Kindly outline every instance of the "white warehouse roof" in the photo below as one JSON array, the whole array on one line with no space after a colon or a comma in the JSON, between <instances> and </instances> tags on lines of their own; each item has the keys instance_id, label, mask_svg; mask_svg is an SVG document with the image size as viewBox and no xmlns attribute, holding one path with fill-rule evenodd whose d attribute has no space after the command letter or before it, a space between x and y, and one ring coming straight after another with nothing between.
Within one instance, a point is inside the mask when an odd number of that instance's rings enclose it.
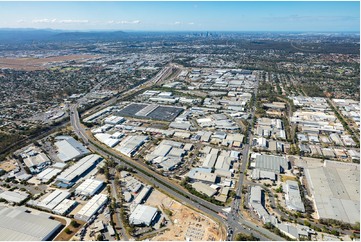
<instances>
[{"instance_id":1,"label":"white warehouse roof","mask_svg":"<svg viewBox=\"0 0 361 242\"><path fill-rule=\"evenodd\" d=\"M61 170L54 168L48 168L44 170L37 175L37 179L43 182L47 182L52 178L61 172Z\"/></svg>"},{"instance_id":2,"label":"white warehouse roof","mask_svg":"<svg viewBox=\"0 0 361 242\"><path fill-rule=\"evenodd\" d=\"M143 225L149 226L157 215L157 210L156 208L144 205L137 205L131 214L129 218L130 225L131 224L136 225L140 225L145 224Z\"/></svg>"},{"instance_id":3,"label":"white warehouse roof","mask_svg":"<svg viewBox=\"0 0 361 242\"><path fill-rule=\"evenodd\" d=\"M65 162L70 160L90 153L90 151L83 146L80 142L76 141L73 137L67 136L61 136L62 140L55 142L55 145L58 149L59 154L58 155L59 159Z\"/></svg>"},{"instance_id":4,"label":"white warehouse roof","mask_svg":"<svg viewBox=\"0 0 361 242\"><path fill-rule=\"evenodd\" d=\"M79 212L73 217L75 218L84 221L88 221L103 205L107 202L108 198L106 195L102 194L97 194L87 203L83 206Z\"/></svg>"},{"instance_id":5,"label":"white warehouse roof","mask_svg":"<svg viewBox=\"0 0 361 242\"><path fill-rule=\"evenodd\" d=\"M18 191L5 191L1 193L0 194L0 198L4 199L9 202L19 203L29 197L29 195L27 193Z\"/></svg>"},{"instance_id":6,"label":"white warehouse roof","mask_svg":"<svg viewBox=\"0 0 361 242\"><path fill-rule=\"evenodd\" d=\"M23 209L17 208L0 207L0 241L38 241L49 240L52 235L62 226L58 221L52 220L40 215L35 215L30 213L26 213Z\"/></svg>"},{"instance_id":7,"label":"white warehouse roof","mask_svg":"<svg viewBox=\"0 0 361 242\"><path fill-rule=\"evenodd\" d=\"M38 206L49 210L53 210L56 206L71 195L70 192L63 190L56 189L50 194L40 202L39 201Z\"/></svg>"},{"instance_id":8,"label":"white warehouse roof","mask_svg":"<svg viewBox=\"0 0 361 242\"><path fill-rule=\"evenodd\" d=\"M57 178L58 181L61 181L66 183L70 183L85 172L90 168L97 162L103 158L98 155L94 154L85 157L79 160L77 163L63 171Z\"/></svg>"},{"instance_id":9,"label":"white warehouse roof","mask_svg":"<svg viewBox=\"0 0 361 242\"><path fill-rule=\"evenodd\" d=\"M103 185L103 181L96 180L92 179L87 179L76 188L75 192L76 194L80 194L86 196L91 196L95 194L102 186Z\"/></svg>"}]
</instances>

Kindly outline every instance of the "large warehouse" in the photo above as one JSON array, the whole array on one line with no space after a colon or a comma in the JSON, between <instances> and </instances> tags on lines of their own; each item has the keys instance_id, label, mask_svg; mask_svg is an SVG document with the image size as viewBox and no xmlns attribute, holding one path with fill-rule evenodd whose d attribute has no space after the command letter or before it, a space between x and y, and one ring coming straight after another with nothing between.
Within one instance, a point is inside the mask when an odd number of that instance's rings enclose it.
<instances>
[{"instance_id":1,"label":"large warehouse","mask_svg":"<svg viewBox=\"0 0 361 242\"><path fill-rule=\"evenodd\" d=\"M308 164L308 168L305 171L308 185L314 200L315 207L319 218L328 219L334 219L349 223L353 223L360 222L360 186L359 182L360 176L360 164L339 162L326 160L323 165L321 162L314 165Z\"/></svg>"},{"instance_id":2,"label":"large warehouse","mask_svg":"<svg viewBox=\"0 0 361 242\"><path fill-rule=\"evenodd\" d=\"M123 154L129 157L132 157L135 153L148 139L148 137L146 136L140 135L137 135L133 136L129 136L124 139L123 140L115 149L122 153Z\"/></svg>"},{"instance_id":3,"label":"large warehouse","mask_svg":"<svg viewBox=\"0 0 361 242\"><path fill-rule=\"evenodd\" d=\"M284 170L289 169L289 164L287 160L283 157L282 156L264 155L260 155L256 156L255 164L255 168L264 171L268 171L273 172L277 174L284 172Z\"/></svg>"},{"instance_id":4,"label":"large warehouse","mask_svg":"<svg viewBox=\"0 0 361 242\"><path fill-rule=\"evenodd\" d=\"M82 195L88 197L92 196L103 186L103 182L98 180L92 179L87 179L76 188L75 193L75 194L80 195Z\"/></svg>"},{"instance_id":5,"label":"large warehouse","mask_svg":"<svg viewBox=\"0 0 361 242\"><path fill-rule=\"evenodd\" d=\"M76 219L78 219L86 222L87 221L108 201L108 197L106 195L102 194L96 194L92 199L88 201L74 217Z\"/></svg>"},{"instance_id":6,"label":"large warehouse","mask_svg":"<svg viewBox=\"0 0 361 242\"><path fill-rule=\"evenodd\" d=\"M143 205L137 205L130 215L129 220L130 224L137 225L143 225L150 226L153 221L155 218L158 212L157 209L149 206Z\"/></svg>"},{"instance_id":7,"label":"large warehouse","mask_svg":"<svg viewBox=\"0 0 361 242\"><path fill-rule=\"evenodd\" d=\"M56 189L50 194L40 202L36 205L40 207L51 211L52 210L65 199L71 196L70 192L62 190Z\"/></svg>"},{"instance_id":8,"label":"large warehouse","mask_svg":"<svg viewBox=\"0 0 361 242\"><path fill-rule=\"evenodd\" d=\"M59 136L55 138L61 141L59 141L55 142L55 145L58 149L58 158L64 162L86 155L90 153L91 152L79 142L74 139L73 137L69 136Z\"/></svg>"},{"instance_id":9,"label":"large warehouse","mask_svg":"<svg viewBox=\"0 0 361 242\"><path fill-rule=\"evenodd\" d=\"M27 209L20 207L16 208L4 207L0 207L0 241L40 241L51 240L61 228L62 224L57 221L48 219L44 214L37 215L25 212Z\"/></svg>"},{"instance_id":10,"label":"large warehouse","mask_svg":"<svg viewBox=\"0 0 361 242\"><path fill-rule=\"evenodd\" d=\"M72 166L63 171L57 178L57 181L59 181L70 186L74 184L74 183L82 174L86 172L93 167L95 167L95 164L102 160L102 157L98 155L94 154L85 157L81 159L76 163Z\"/></svg>"}]
</instances>

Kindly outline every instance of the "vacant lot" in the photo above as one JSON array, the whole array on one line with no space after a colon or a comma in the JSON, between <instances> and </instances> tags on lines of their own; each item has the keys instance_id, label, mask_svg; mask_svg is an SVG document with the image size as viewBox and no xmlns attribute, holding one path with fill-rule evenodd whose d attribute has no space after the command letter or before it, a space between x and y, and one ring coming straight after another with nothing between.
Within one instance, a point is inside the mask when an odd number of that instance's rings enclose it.
<instances>
[{"instance_id":1,"label":"vacant lot","mask_svg":"<svg viewBox=\"0 0 361 242\"><path fill-rule=\"evenodd\" d=\"M193 241L219 241L225 238L224 237L222 230L218 224L211 219L203 215L166 196L166 195L154 189L151 194L146 203L146 204L151 206L160 208L168 213L167 216L172 222L168 225L168 230L163 231L158 235L151 239L152 240L162 241L177 240L185 240L187 237Z\"/></svg>"},{"instance_id":2,"label":"vacant lot","mask_svg":"<svg viewBox=\"0 0 361 242\"><path fill-rule=\"evenodd\" d=\"M19 70L33 71L34 70L41 70L46 69L48 64L51 63L69 61L80 61L84 60L98 57L99 56L89 55L68 55L66 56L61 56L42 58L0 58L0 68L7 68Z\"/></svg>"}]
</instances>

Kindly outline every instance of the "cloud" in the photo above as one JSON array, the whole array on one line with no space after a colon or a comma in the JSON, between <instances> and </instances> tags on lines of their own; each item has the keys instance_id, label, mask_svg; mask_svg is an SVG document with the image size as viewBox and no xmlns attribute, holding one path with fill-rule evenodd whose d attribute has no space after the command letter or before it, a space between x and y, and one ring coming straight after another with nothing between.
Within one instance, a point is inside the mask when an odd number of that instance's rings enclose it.
<instances>
[{"instance_id":1,"label":"cloud","mask_svg":"<svg viewBox=\"0 0 361 242\"><path fill-rule=\"evenodd\" d=\"M34 23L55 23L56 21L56 19L35 19L31 21Z\"/></svg>"},{"instance_id":2,"label":"cloud","mask_svg":"<svg viewBox=\"0 0 361 242\"><path fill-rule=\"evenodd\" d=\"M89 23L89 20L60 20L57 22L62 23Z\"/></svg>"},{"instance_id":3,"label":"cloud","mask_svg":"<svg viewBox=\"0 0 361 242\"><path fill-rule=\"evenodd\" d=\"M64 24L73 23L89 23L89 20L75 20L67 19L63 20L51 19L36 19L32 20L32 23L66 23Z\"/></svg>"},{"instance_id":4,"label":"cloud","mask_svg":"<svg viewBox=\"0 0 361 242\"><path fill-rule=\"evenodd\" d=\"M20 23L24 23L26 21L22 19L19 20L15 22Z\"/></svg>"},{"instance_id":5,"label":"cloud","mask_svg":"<svg viewBox=\"0 0 361 242\"><path fill-rule=\"evenodd\" d=\"M139 24L142 22L139 20L132 20L134 21L123 20L119 21L111 20L106 22L108 23L106 24Z\"/></svg>"},{"instance_id":6,"label":"cloud","mask_svg":"<svg viewBox=\"0 0 361 242\"><path fill-rule=\"evenodd\" d=\"M190 22L187 24L191 25L194 25L194 22Z\"/></svg>"},{"instance_id":7,"label":"cloud","mask_svg":"<svg viewBox=\"0 0 361 242\"><path fill-rule=\"evenodd\" d=\"M180 25L182 23L178 21L177 21L172 24L176 25Z\"/></svg>"}]
</instances>

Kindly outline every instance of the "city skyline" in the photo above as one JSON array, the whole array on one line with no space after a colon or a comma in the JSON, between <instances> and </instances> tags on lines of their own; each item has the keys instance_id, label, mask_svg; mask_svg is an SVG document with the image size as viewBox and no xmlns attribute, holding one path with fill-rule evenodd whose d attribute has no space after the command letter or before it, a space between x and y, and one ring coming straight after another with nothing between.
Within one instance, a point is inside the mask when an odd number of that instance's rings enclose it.
<instances>
[{"instance_id":1,"label":"city skyline","mask_svg":"<svg viewBox=\"0 0 361 242\"><path fill-rule=\"evenodd\" d=\"M359 31L360 25L360 2L291 2L286 2L0 2L0 28L33 28L42 29L46 28L68 30L114 30L137 31L306 31L339 32Z\"/></svg>"}]
</instances>

